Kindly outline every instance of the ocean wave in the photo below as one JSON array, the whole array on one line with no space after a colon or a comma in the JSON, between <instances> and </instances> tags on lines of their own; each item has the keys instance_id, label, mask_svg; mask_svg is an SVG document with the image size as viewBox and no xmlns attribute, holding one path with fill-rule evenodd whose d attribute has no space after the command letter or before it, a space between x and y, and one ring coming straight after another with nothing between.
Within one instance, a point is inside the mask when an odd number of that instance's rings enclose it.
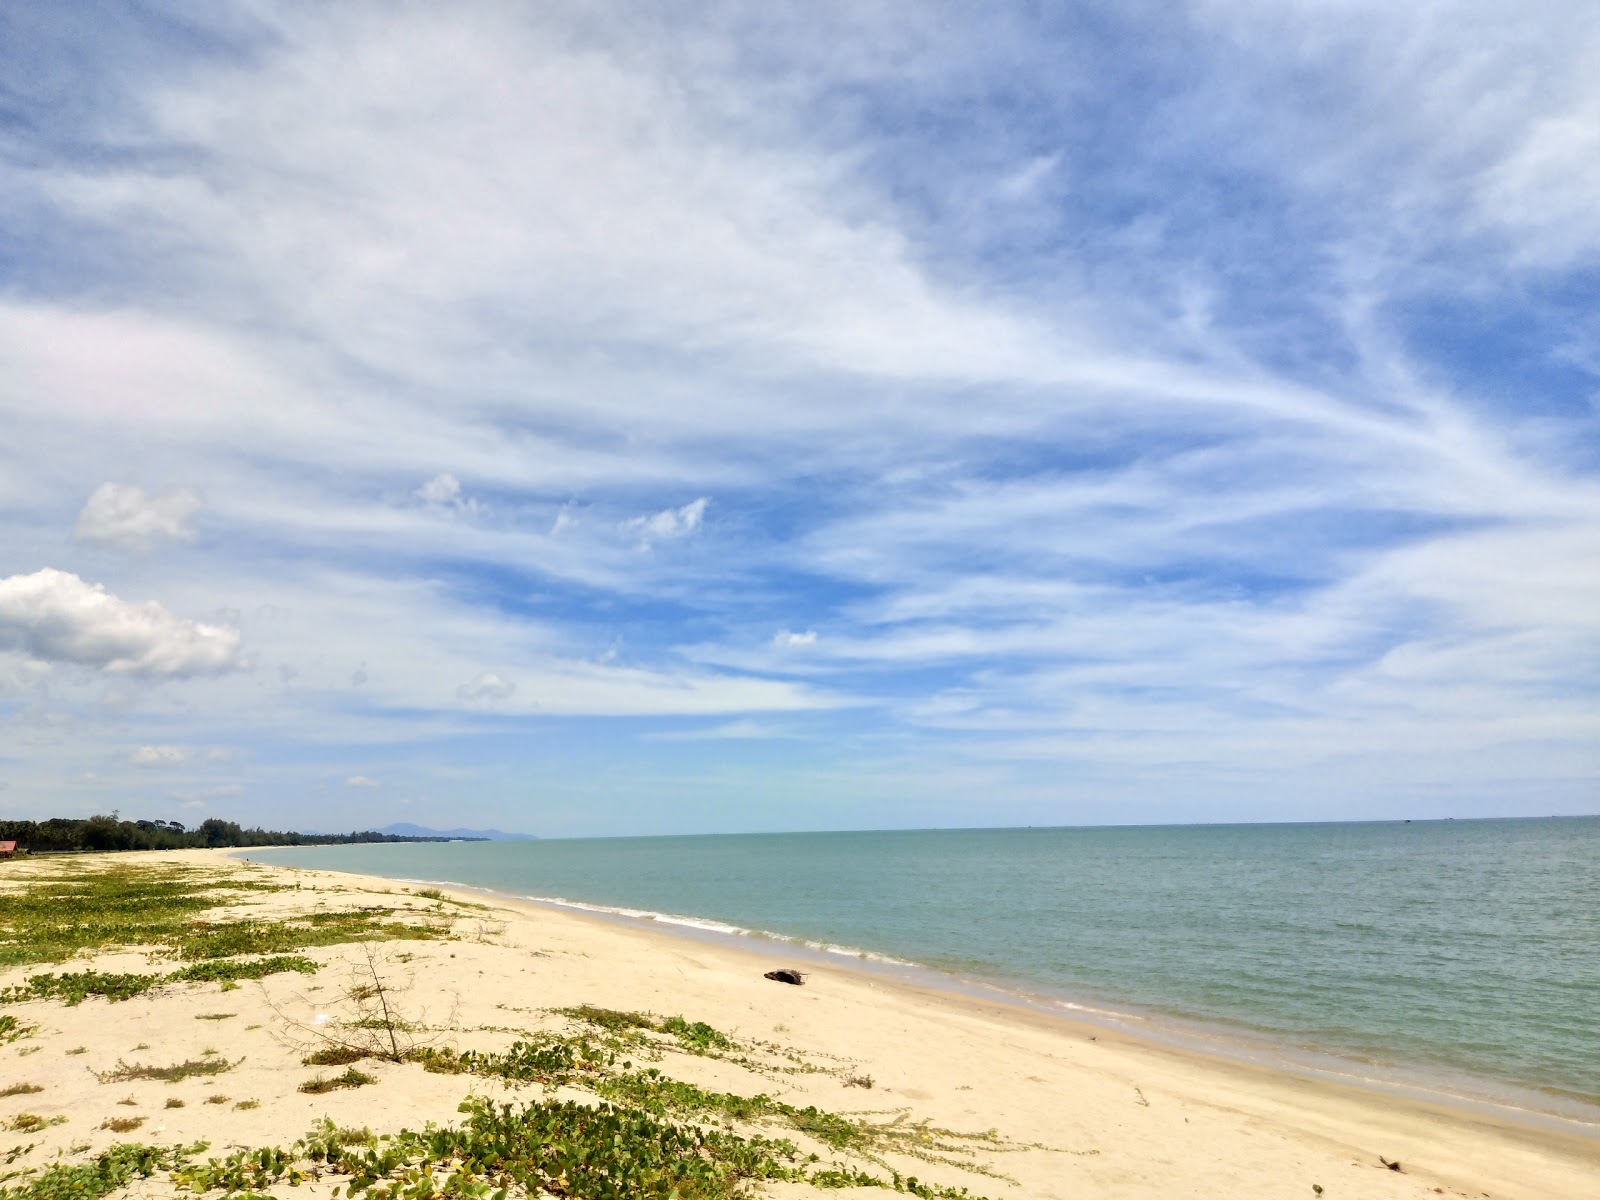
<instances>
[{"instance_id":1,"label":"ocean wave","mask_svg":"<svg viewBox=\"0 0 1600 1200\"><path fill-rule=\"evenodd\" d=\"M712 919L622 906L603 905L560 897L529 895L518 895L519 899L608 916L675 926L725 936L765 940L803 947L813 951L895 966L913 967L918 964L903 959L854 947L818 941L768 930L744 927Z\"/></svg>"}]
</instances>

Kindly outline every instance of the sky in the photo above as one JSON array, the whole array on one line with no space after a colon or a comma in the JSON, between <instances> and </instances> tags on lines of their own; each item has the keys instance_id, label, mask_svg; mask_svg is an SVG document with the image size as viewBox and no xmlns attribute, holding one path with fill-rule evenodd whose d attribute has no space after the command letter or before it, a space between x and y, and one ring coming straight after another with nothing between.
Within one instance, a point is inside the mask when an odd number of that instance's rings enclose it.
<instances>
[{"instance_id":1,"label":"sky","mask_svg":"<svg viewBox=\"0 0 1600 1200\"><path fill-rule=\"evenodd\" d=\"M0 817L121 815L335 831L403 821L571 836L821 829L1541 815L1600 812L1600 27L1587 0L1010 3L62 3L0 9Z\"/></svg>"}]
</instances>

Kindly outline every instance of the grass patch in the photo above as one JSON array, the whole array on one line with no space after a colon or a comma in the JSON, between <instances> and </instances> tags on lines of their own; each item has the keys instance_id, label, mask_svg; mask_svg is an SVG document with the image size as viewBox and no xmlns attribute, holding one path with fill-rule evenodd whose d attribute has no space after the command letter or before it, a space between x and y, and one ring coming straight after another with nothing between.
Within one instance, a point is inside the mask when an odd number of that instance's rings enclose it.
<instances>
[{"instance_id":1,"label":"grass patch","mask_svg":"<svg viewBox=\"0 0 1600 1200\"><path fill-rule=\"evenodd\" d=\"M115 863L86 869L79 864L46 877L29 879L24 887L0 892L0 969L13 966L66 961L81 953L127 946L158 946L176 949L199 913L234 902L238 891L281 891L281 887L230 878L217 872L180 866L161 867Z\"/></svg>"},{"instance_id":2,"label":"grass patch","mask_svg":"<svg viewBox=\"0 0 1600 1200\"><path fill-rule=\"evenodd\" d=\"M103 1083L143 1080L157 1080L171 1084L193 1077L213 1077L233 1069L242 1059L231 1062L223 1058L209 1056L161 1067L141 1064L129 1064L119 1060L114 1068L104 1073L96 1072L97 1078Z\"/></svg>"},{"instance_id":3,"label":"grass patch","mask_svg":"<svg viewBox=\"0 0 1600 1200\"><path fill-rule=\"evenodd\" d=\"M22 1095L36 1094L44 1090L43 1086L28 1082L19 1082L0 1090L0 1098L7 1098Z\"/></svg>"},{"instance_id":4,"label":"grass patch","mask_svg":"<svg viewBox=\"0 0 1600 1200\"><path fill-rule=\"evenodd\" d=\"M399 940L436 940L446 935L446 929L438 923L414 924L403 921L382 921L383 914L394 910L350 910L295 917L279 922L239 922L198 926L178 949L183 959L204 960L254 954L274 954L306 948L354 942L373 942Z\"/></svg>"},{"instance_id":5,"label":"grass patch","mask_svg":"<svg viewBox=\"0 0 1600 1200\"><path fill-rule=\"evenodd\" d=\"M21 965L64 962L79 955L124 947L150 948L195 962L249 955L285 954L302 948L358 941L431 940L446 936L449 920L435 913L406 913L421 922L392 919L398 909L376 908L322 913L275 922L207 919L214 910L238 904L241 893L291 890L284 885L261 883L214 870L115 863L88 867L77 862L54 873L28 879L24 886L0 891L0 970ZM253 975L188 976L228 983ZM47 998L35 995L17 995L0 999ZM141 991L155 985L144 981ZM136 977L125 977L125 987Z\"/></svg>"},{"instance_id":6,"label":"grass patch","mask_svg":"<svg viewBox=\"0 0 1600 1200\"><path fill-rule=\"evenodd\" d=\"M311 1094L323 1094L337 1090L357 1088L378 1082L377 1077L360 1071L352 1066L340 1075L330 1078L319 1076L300 1085L298 1091Z\"/></svg>"},{"instance_id":7,"label":"grass patch","mask_svg":"<svg viewBox=\"0 0 1600 1200\"><path fill-rule=\"evenodd\" d=\"M554 1009L557 1014L581 1021L613 1033L623 1033L633 1030L657 1031L658 1023L653 1016L643 1012L614 1010L592 1005L584 1004L578 1006Z\"/></svg>"},{"instance_id":8,"label":"grass patch","mask_svg":"<svg viewBox=\"0 0 1600 1200\"><path fill-rule=\"evenodd\" d=\"M342 1066L354 1063L370 1057L365 1051L354 1047L330 1045L313 1052L302 1059L303 1065L320 1066Z\"/></svg>"},{"instance_id":9,"label":"grass patch","mask_svg":"<svg viewBox=\"0 0 1600 1200\"><path fill-rule=\"evenodd\" d=\"M11 1014L2 1014L0 1018L0 1044L10 1044L24 1038L33 1036L37 1029L37 1025L23 1022Z\"/></svg>"},{"instance_id":10,"label":"grass patch","mask_svg":"<svg viewBox=\"0 0 1600 1200\"><path fill-rule=\"evenodd\" d=\"M217 1013L209 1013L197 1014L195 1019L199 1020L214 1021L219 1021L234 1018L239 1014L228 1012L219 1012Z\"/></svg>"},{"instance_id":11,"label":"grass patch","mask_svg":"<svg viewBox=\"0 0 1600 1200\"><path fill-rule=\"evenodd\" d=\"M178 1109L186 1107L186 1102L180 1098L176 1097L168 1097L163 1106L167 1109Z\"/></svg>"},{"instance_id":12,"label":"grass patch","mask_svg":"<svg viewBox=\"0 0 1600 1200\"><path fill-rule=\"evenodd\" d=\"M230 1097L222 1094L214 1094L206 1098L205 1103L211 1105L222 1105L228 1103Z\"/></svg>"},{"instance_id":13,"label":"grass patch","mask_svg":"<svg viewBox=\"0 0 1600 1200\"><path fill-rule=\"evenodd\" d=\"M260 1108L260 1101L257 1099L247 1099L235 1103L234 1108L240 1111L248 1111Z\"/></svg>"},{"instance_id":14,"label":"grass patch","mask_svg":"<svg viewBox=\"0 0 1600 1200\"><path fill-rule=\"evenodd\" d=\"M121 1133L129 1132L140 1127L144 1122L145 1118L141 1117L110 1117L100 1125L100 1129Z\"/></svg>"},{"instance_id":15,"label":"grass patch","mask_svg":"<svg viewBox=\"0 0 1600 1200\"><path fill-rule=\"evenodd\" d=\"M0 1124L0 1128L13 1132L28 1133L37 1133L49 1127L66 1123L68 1117L61 1115L48 1118L29 1112L20 1112L4 1124Z\"/></svg>"},{"instance_id":16,"label":"grass patch","mask_svg":"<svg viewBox=\"0 0 1600 1200\"><path fill-rule=\"evenodd\" d=\"M180 969L165 975L152 974L102 973L92 970L59 974L42 974L29 977L25 983L0 990L0 1004L57 998L67 1006L76 1006L92 996L102 997L109 1002L126 1001L162 985L189 982L235 981L241 979L256 979L283 972L315 973L319 966L312 960L297 956L277 956L242 962L207 962ZM235 1014L210 1014L201 1019L222 1019Z\"/></svg>"}]
</instances>

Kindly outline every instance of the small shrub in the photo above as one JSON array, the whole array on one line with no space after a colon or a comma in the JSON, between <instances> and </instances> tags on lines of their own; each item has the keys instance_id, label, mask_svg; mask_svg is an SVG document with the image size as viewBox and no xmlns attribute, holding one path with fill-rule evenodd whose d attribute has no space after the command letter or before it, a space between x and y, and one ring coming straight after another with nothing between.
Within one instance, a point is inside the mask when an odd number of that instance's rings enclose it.
<instances>
[{"instance_id":1,"label":"small shrub","mask_svg":"<svg viewBox=\"0 0 1600 1200\"><path fill-rule=\"evenodd\" d=\"M240 1101L235 1103L234 1108L240 1111L248 1111L260 1108L260 1100L252 1098Z\"/></svg>"},{"instance_id":2,"label":"small shrub","mask_svg":"<svg viewBox=\"0 0 1600 1200\"><path fill-rule=\"evenodd\" d=\"M6 1098L20 1095L35 1094L44 1090L43 1086L28 1082L19 1082L0 1090L0 1098Z\"/></svg>"},{"instance_id":3,"label":"small shrub","mask_svg":"<svg viewBox=\"0 0 1600 1200\"><path fill-rule=\"evenodd\" d=\"M0 1016L0 1044L9 1044L23 1038L33 1036L37 1029L37 1025L23 1022L13 1015L5 1014Z\"/></svg>"},{"instance_id":4,"label":"small shrub","mask_svg":"<svg viewBox=\"0 0 1600 1200\"><path fill-rule=\"evenodd\" d=\"M164 1107L168 1109L178 1109L186 1106L186 1102L180 1098L174 1097L169 1097L165 1102Z\"/></svg>"},{"instance_id":5,"label":"small shrub","mask_svg":"<svg viewBox=\"0 0 1600 1200\"><path fill-rule=\"evenodd\" d=\"M80 1046L67 1050L66 1054L73 1056L85 1054L87 1053L87 1046Z\"/></svg>"},{"instance_id":6,"label":"small shrub","mask_svg":"<svg viewBox=\"0 0 1600 1200\"><path fill-rule=\"evenodd\" d=\"M311 1053L302 1059L303 1065L326 1066L344 1066L360 1061L370 1056L360 1048L330 1045Z\"/></svg>"},{"instance_id":7,"label":"small shrub","mask_svg":"<svg viewBox=\"0 0 1600 1200\"><path fill-rule=\"evenodd\" d=\"M356 1088L378 1082L376 1077L360 1071L352 1066L340 1075L331 1078L317 1077L302 1084L298 1090L303 1093L316 1094L324 1094L335 1090Z\"/></svg>"},{"instance_id":8,"label":"small shrub","mask_svg":"<svg viewBox=\"0 0 1600 1200\"><path fill-rule=\"evenodd\" d=\"M49 1118L28 1112L20 1112L8 1122L4 1123L0 1127L13 1132L28 1133L37 1133L48 1127L65 1123L68 1118L62 1114Z\"/></svg>"},{"instance_id":9,"label":"small shrub","mask_svg":"<svg viewBox=\"0 0 1600 1200\"><path fill-rule=\"evenodd\" d=\"M99 1128L120 1133L129 1132L140 1127L144 1123L145 1117L112 1117L101 1123Z\"/></svg>"},{"instance_id":10,"label":"small shrub","mask_svg":"<svg viewBox=\"0 0 1600 1200\"><path fill-rule=\"evenodd\" d=\"M138 1064L127 1064L119 1059L115 1068L105 1073L95 1072L102 1083L138 1080L156 1080L173 1083L192 1077L211 1077L233 1069L243 1058L232 1062L216 1057L205 1057L163 1067Z\"/></svg>"},{"instance_id":11,"label":"small shrub","mask_svg":"<svg viewBox=\"0 0 1600 1200\"><path fill-rule=\"evenodd\" d=\"M222 1094L214 1094L206 1098L205 1103L211 1105L219 1105L226 1104L230 1098Z\"/></svg>"}]
</instances>

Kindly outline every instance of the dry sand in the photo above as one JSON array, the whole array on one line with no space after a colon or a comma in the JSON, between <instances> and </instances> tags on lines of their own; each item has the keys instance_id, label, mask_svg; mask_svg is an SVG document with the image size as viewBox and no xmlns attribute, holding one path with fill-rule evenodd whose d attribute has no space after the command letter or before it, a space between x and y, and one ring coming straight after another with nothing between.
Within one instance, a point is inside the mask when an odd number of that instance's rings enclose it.
<instances>
[{"instance_id":1,"label":"dry sand","mask_svg":"<svg viewBox=\"0 0 1600 1200\"><path fill-rule=\"evenodd\" d=\"M992 1197L1314 1197L1420 1198L1439 1195L1537 1200L1600 1197L1600 1139L1191 1053L1020 1008L905 985L848 968L811 965L803 988L766 981L761 975L784 959L563 911L495 900L495 911L462 910L449 941L381 944L382 969L407 1014L440 1028L433 1036L459 1048L502 1049L521 1031L559 1026L546 1009L581 1004L686 1016L747 1040L788 1048L827 1072L759 1075L726 1061L668 1053L660 1069L701 1085L842 1111L878 1111L957 1130L995 1130L1015 1148L976 1156L991 1176L891 1158L902 1171ZM474 1076L429 1074L416 1064L363 1064L380 1082L355 1090L308 1096L296 1088L317 1071L300 1063L316 1013L337 996L362 948L337 945L305 952L327 966L316 976L279 975L223 993L215 983L173 986L124 1002L29 1002L0 1009L39 1026L36 1036L0 1047L0 1088L27 1080L43 1091L0 1099L0 1125L24 1111L66 1121L31 1135L0 1133L0 1171L87 1156L119 1141L210 1142L213 1155L238 1147L289 1144L320 1117L381 1132L456 1119L456 1105L468 1094L508 1096L501 1086ZM380 903L431 906L391 881L345 874L240 865L215 852L117 856L117 860L217 865L302 884L300 890L267 894L259 903L276 912ZM238 1062L213 1079L103 1083L98 1076L121 1062L170 1063L196 1057L209 1049ZM104 970L145 970L143 955L123 952L82 963ZM119 1134L100 1126L115 1118L144 1118L138 1130ZM769 1186L773 1196L824 1195L798 1183ZM160 1177L137 1185L140 1195L170 1194L172 1186ZM0 972L0 988L47 967ZM312 1183L299 1196L327 1195L332 1183ZM34 1147L3 1166L12 1143ZM1402 1163L1400 1174L1383 1167L1379 1156Z\"/></svg>"}]
</instances>

